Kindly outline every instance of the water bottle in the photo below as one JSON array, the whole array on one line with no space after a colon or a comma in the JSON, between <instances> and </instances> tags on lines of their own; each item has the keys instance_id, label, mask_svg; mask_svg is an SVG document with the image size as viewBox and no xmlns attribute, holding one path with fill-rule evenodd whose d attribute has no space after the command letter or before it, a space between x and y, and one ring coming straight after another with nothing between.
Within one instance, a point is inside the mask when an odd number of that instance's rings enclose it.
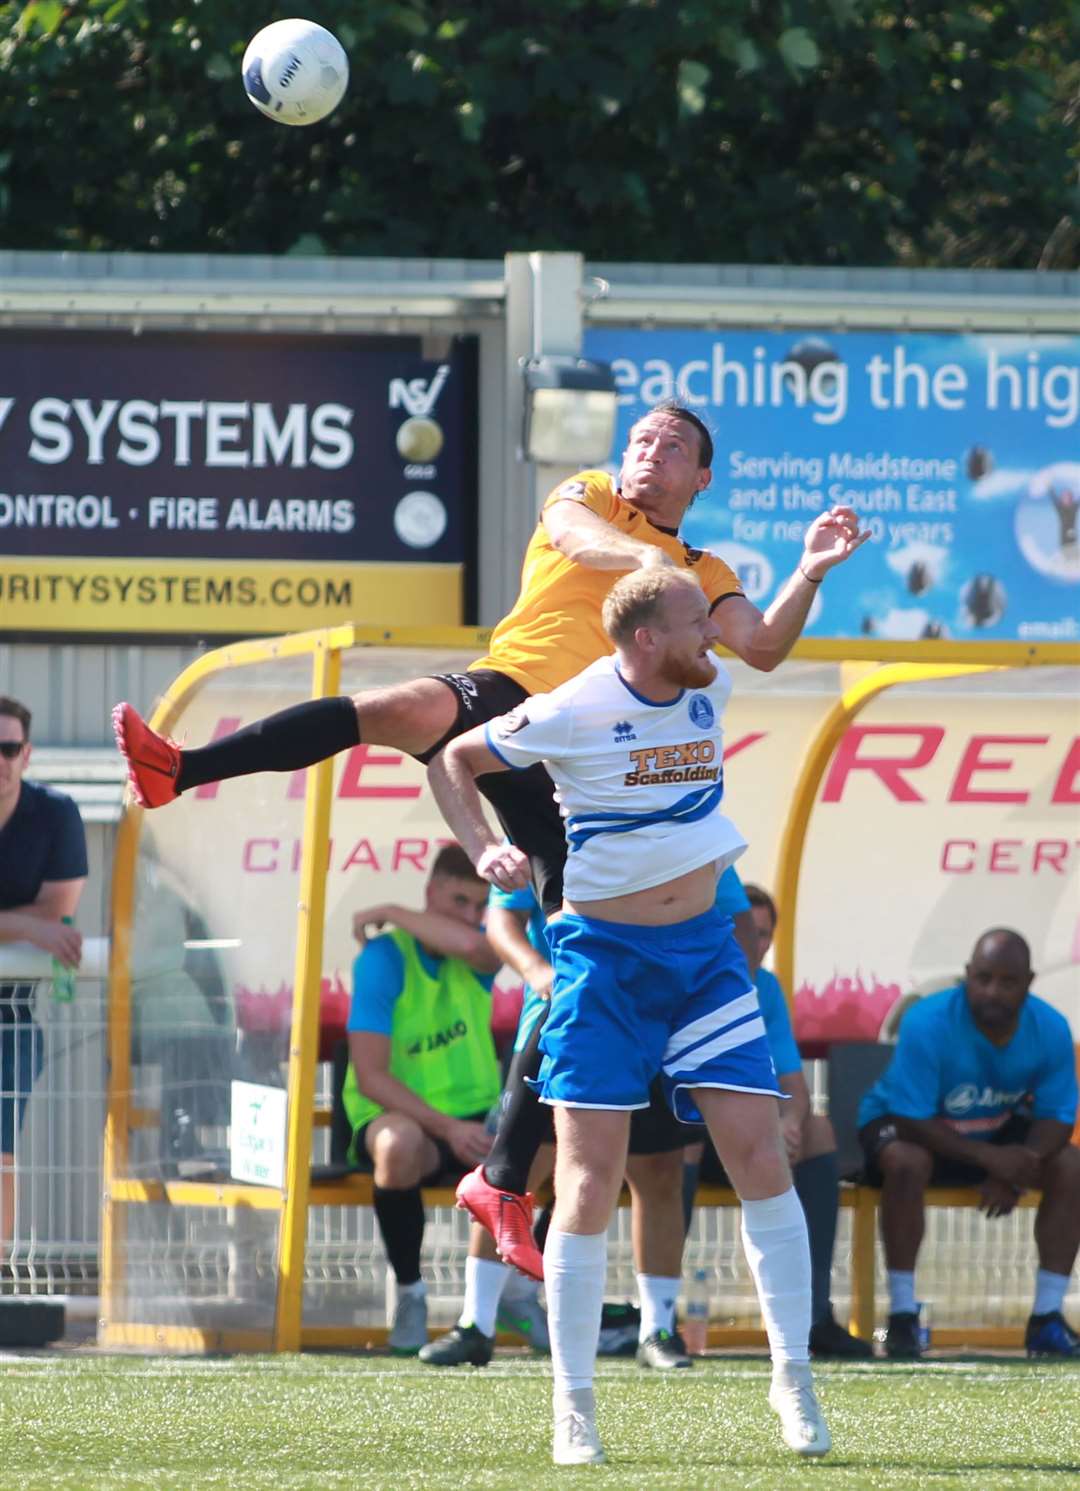
<instances>
[{"instance_id":1,"label":"water bottle","mask_svg":"<svg viewBox=\"0 0 1080 1491\"><path fill-rule=\"evenodd\" d=\"M694 1271L686 1290L682 1334L687 1351L690 1355L702 1355L706 1349L709 1314L708 1278L706 1269L699 1268Z\"/></svg>"},{"instance_id":2,"label":"water bottle","mask_svg":"<svg viewBox=\"0 0 1080 1491\"><path fill-rule=\"evenodd\" d=\"M76 974L75 967L66 965L54 956L52 960L52 986L51 991L53 1000L62 1003L70 1003L75 997ZM62 923L69 926L73 924L73 916L62 916Z\"/></svg>"}]
</instances>

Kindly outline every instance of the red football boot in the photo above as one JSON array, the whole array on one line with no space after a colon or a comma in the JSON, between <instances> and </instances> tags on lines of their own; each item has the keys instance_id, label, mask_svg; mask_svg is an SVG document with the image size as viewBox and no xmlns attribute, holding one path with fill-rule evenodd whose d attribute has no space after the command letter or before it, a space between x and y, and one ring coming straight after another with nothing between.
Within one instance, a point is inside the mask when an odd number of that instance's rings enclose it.
<instances>
[{"instance_id":1,"label":"red football boot","mask_svg":"<svg viewBox=\"0 0 1080 1491\"><path fill-rule=\"evenodd\" d=\"M480 1166L463 1177L456 1190L457 1206L466 1210L493 1236L498 1254L503 1260L530 1278L543 1282L543 1260L532 1234L534 1202L530 1192L523 1195L497 1189L489 1184Z\"/></svg>"},{"instance_id":2,"label":"red football boot","mask_svg":"<svg viewBox=\"0 0 1080 1491\"><path fill-rule=\"evenodd\" d=\"M129 781L136 803L145 808L155 808L173 801L178 795L175 783L179 772L181 756L180 748L150 728L131 705L125 702L116 705L111 714L116 742L127 763Z\"/></svg>"}]
</instances>

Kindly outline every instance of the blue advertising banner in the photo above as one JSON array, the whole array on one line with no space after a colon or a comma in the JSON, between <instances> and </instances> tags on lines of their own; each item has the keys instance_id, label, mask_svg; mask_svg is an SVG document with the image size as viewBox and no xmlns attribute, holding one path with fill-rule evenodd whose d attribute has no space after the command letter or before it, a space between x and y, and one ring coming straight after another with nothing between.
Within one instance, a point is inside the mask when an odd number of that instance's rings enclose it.
<instances>
[{"instance_id":1,"label":"blue advertising banner","mask_svg":"<svg viewBox=\"0 0 1080 1491\"><path fill-rule=\"evenodd\" d=\"M797 563L805 529L819 513L838 503L853 506L873 537L851 564L822 588L809 617L806 638L901 644L938 641L1040 644L1080 642L1080 337L872 332L806 334L760 330L639 330L594 328L586 334L585 355L612 363L621 395L615 464L632 422L658 401L673 397L700 414L714 434L713 482L688 515L683 532L690 543L719 552L739 573L751 599L765 607Z\"/></svg>"}]
</instances>

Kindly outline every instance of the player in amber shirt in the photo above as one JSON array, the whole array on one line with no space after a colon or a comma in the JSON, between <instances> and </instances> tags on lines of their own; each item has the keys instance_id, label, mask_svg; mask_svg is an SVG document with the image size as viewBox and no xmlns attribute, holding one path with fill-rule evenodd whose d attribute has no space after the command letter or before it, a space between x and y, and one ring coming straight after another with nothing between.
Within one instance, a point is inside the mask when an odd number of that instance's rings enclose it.
<instances>
[{"instance_id":1,"label":"player in amber shirt","mask_svg":"<svg viewBox=\"0 0 1080 1491\"><path fill-rule=\"evenodd\" d=\"M271 715L203 748L183 750L149 729L129 703L113 710L117 742L126 758L134 797L144 807L160 807L194 786L263 771L294 771L363 742L398 749L427 764L455 735L507 712L533 693L550 691L611 650L599 620L602 603L618 574L659 563L693 570L711 604L722 644L752 666L769 672L786 656L802 629L817 587L827 570L844 560L865 540L853 509L840 506L818 516L807 530L800 564L764 613L746 599L735 573L714 554L689 548L677 534L690 503L711 483L712 439L695 413L675 403L661 403L632 426L618 484L604 472L586 471L563 483L551 493L525 556L519 600L492 634L489 652L463 673L438 675L344 697L312 700ZM539 765L535 771L488 777L483 784L509 838L531 857L540 902L547 911L562 903L561 871L566 847L547 771Z\"/></svg>"}]
</instances>

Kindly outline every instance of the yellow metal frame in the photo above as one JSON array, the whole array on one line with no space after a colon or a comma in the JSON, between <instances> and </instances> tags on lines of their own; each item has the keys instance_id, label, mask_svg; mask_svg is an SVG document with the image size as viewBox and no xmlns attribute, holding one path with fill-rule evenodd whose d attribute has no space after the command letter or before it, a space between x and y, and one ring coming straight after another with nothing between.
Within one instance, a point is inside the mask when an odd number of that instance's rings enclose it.
<instances>
[{"instance_id":1,"label":"yellow metal frame","mask_svg":"<svg viewBox=\"0 0 1080 1491\"><path fill-rule=\"evenodd\" d=\"M318 998L321 973L325 883L319 867L327 862L333 764L328 760L308 774L297 924L291 1039L288 1073L288 1164L282 1191L240 1184L158 1183L134 1180L127 1175L131 1128L153 1126L154 1114L132 1107L130 1053L131 1019L130 959L135 871L143 812L127 797L117 837L112 884L107 1100L104 1143L100 1342L104 1344L162 1344L181 1349L220 1349L226 1333L171 1327L149 1327L119 1319L126 1207L157 1202L197 1206L242 1206L280 1212L278 1288L272 1345L275 1350L295 1350L300 1346L304 1243L306 1231L317 1046ZM312 657L312 698L327 697L340 691L341 652L363 646L423 646L482 650L490 634L486 630L462 627L389 629L352 625L237 643L204 654L181 673L159 702L150 719L155 730L169 732L195 693L212 677L224 671L286 658ZM264 1349L268 1333L249 1334ZM249 1333L229 1332L229 1341L248 1339Z\"/></svg>"},{"instance_id":2,"label":"yellow metal frame","mask_svg":"<svg viewBox=\"0 0 1080 1491\"><path fill-rule=\"evenodd\" d=\"M156 1124L156 1114L131 1105L131 1005L130 960L135 871L143 812L128 797L118 832L112 882L107 1104L105 1117L100 1344L191 1351L295 1350L308 1346L381 1341L386 1333L378 1328L302 1328L302 1294L308 1205L359 1203L349 1185L310 1186L311 1133L319 1120L314 1104L325 892L333 765L327 760L308 773L297 923L288 1088L287 1170L282 1190L234 1183L152 1182L129 1177L129 1132ZM155 1203L215 1207L244 1207L280 1213L278 1287L273 1331L222 1330L147 1324L119 1319L126 1208ZM780 913L776 942L777 974L786 990L794 989L794 932L801 860L816 792L835 746L854 718L878 694L896 685L958 676L1005 667L1080 662L1080 647L957 643L955 662L944 662L941 643L865 645L803 642L794 649L794 657L880 663L893 655L905 660L876 668L846 688L823 722L805 756L780 845L777 890ZM279 659L312 657L312 698L339 692L342 652L364 646L434 647L482 652L490 638L489 630L463 627L390 629L350 625L232 644L204 654L181 673L160 700L150 720L155 730L169 732L194 694L216 673ZM853 1208L853 1329L867 1338L872 1331L874 1307L874 1223L878 1194L861 1187L844 1193L843 1205ZM940 1344L978 1340L988 1344L1015 1344L1016 1331L974 1329L934 1332ZM762 1332L741 1326L710 1328L709 1344L761 1344ZM970 1205L973 1193L958 1193L957 1205ZM923 653L937 662L909 661Z\"/></svg>"},{"instance_id":3,"label":"yellow metal frame","mask_svg":"<svg viewBox=\"0 0 1080 1491\"><path fill-rule=\"evenodd\" d=\"M803 639L796 643L789 656L798 659L841 662L906 663L937 665L956 663L1014 667L1037 666L1068 666L1080 663L1080 642L1034 643L1003 641L979 641L941 640L911 641Z\"/></svg>"},{"instance_id":4,"label":"yellow metal frame","mask_svg":"<svg viewBox=\"0 0 1080 1491\"><path fill-rule=\"evenodd\" d=\"M900 663L883 666L864 674L844 690L839 700L830 709L806 751L792 797L779 846L775 890L778 912L774 957L776 975L790 1002L795 990L794 948L797 904L804 846L818 789L837 744L856 717L874 698L891 687L999 670L1011 664L1004 662L944 664Z\"/></svg>"},{"instance_id":5,"label":"yellow metal frame","mask_svg":"<svg viewBox=\"0 0 1080 1491\"><path fill-rule=\"evenodd\" d=\"M304 1266L310 1178L324 922L326 873L333 778L333 760L327 757L309 775L305 803L287 1091L288 1112L284 1207L281 1221L274 1345L279 1350L299 1350ZM341 652L322 645L315 652L313 696L322 699L340 692Z\"/></svg>"},{"instance_id":6,"label":"yellow metal frame","mask_svg":"<svg viewBox=\"0 0 1080 1491\"><path fill-rule=\"evenodd\" d=\"M984 662L897 662L865 670L849 651L846 661L857 665L849 671L856 675L824 718L806 750L780 840L775 880L778 918L775 940L775 972L791 1003L796 986L795 947L798 895L805 843L820 784L837 744L855 719L872 700L890 688L906 684L936 681L1028 664L1042 666L1080 661L1080 657L1062 655L1070 649L1018 658L1010 644L982 644L980 653L995 660ZM858 1185L841 1193L853 1210L851 1280L852 1293L850 1327L855 1336L870 1340L874 1329L876 1220L880 1192ZM1015 1328L971 1327L934 1331L936 1345L1014 1346L1021 1343L1023 1333ZM928 1190L927 1205L969 1207L978 1205L978 1192L970 1188ZM1022 1208L1037 1206L1039 1197L1028 1192L1018 1203ZM922 644L928 650L939 656L936 644Z\"/></svg>"}]
</instances>

